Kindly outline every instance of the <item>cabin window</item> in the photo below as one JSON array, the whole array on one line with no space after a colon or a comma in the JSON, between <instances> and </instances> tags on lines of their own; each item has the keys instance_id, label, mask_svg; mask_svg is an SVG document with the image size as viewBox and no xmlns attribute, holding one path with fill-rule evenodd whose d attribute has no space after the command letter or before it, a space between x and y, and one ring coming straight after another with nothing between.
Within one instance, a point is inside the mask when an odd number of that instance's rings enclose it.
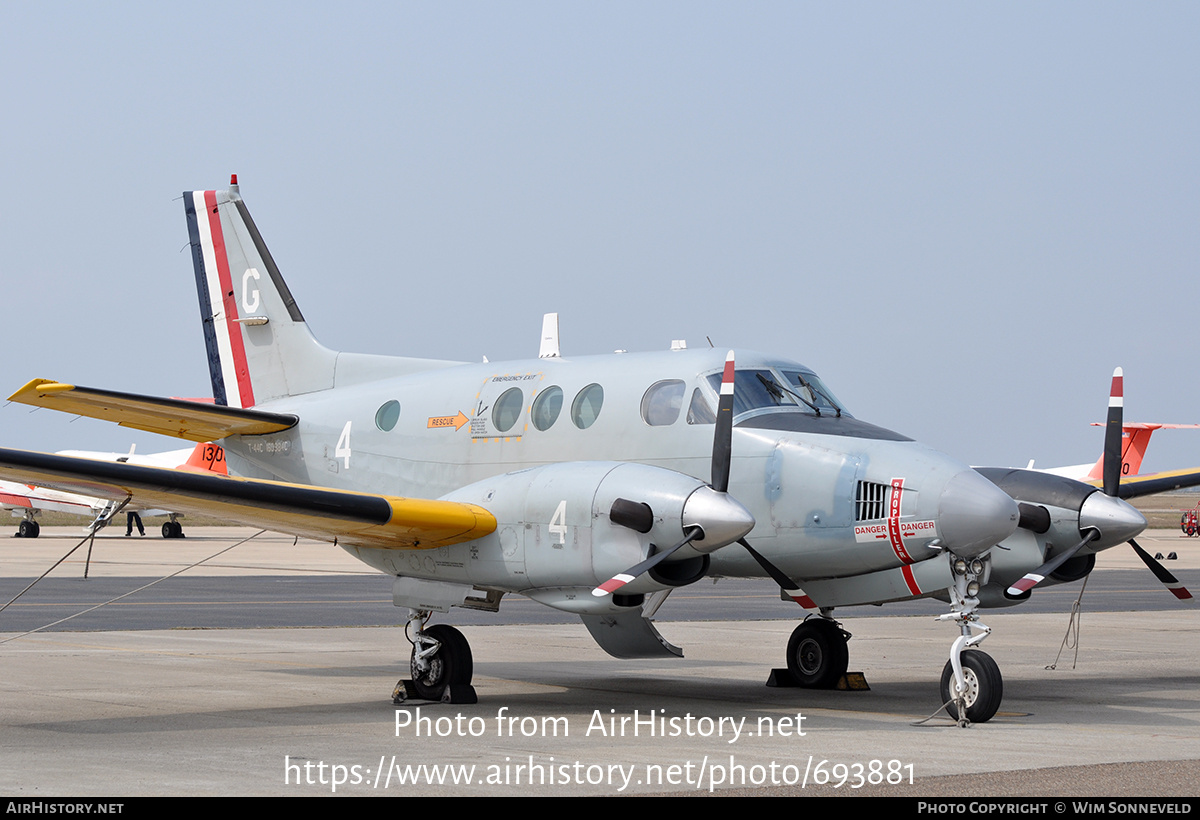
<instances>
[{"instance_id":1,"label":"cabin window","mask_svg":"<svg viewBox=\"0 0 1200 820\"><path fill-rule=\"evenodd\" d=\"M665 426L673 424L679 416L685 391L685 383L680 380L663 380L652 385L644 394L641 405L641 414L644 421L650 426Z\"/></svg>"},{"instance_id":2,"label":"cabin window","mask_svg":"<svg viewBox=\"0 0 1200 820\"><path fill-rule=\"evenodd\" d=\"M594 423L600 413L603 402L603 388L598 384L593 383L580 390L573 402L571 412L572 421L579 429L586 429Z\"/></svg>"},{"instance_id":3,"label":"cabin window","mask_svg":"<svg viewBox=\"0 0 1200 820\"><path fill-rule=\"evenodd\" d=\"M715 424L715 414L711 406L700 388L695 388L693 393L687 416L687 423L697 425Z\"/></svg>"},{"instance_id":4,"label":"cabin window","mask_svg":"<svg viewBox=\"0 0 1200 820\"><path fill-rule=\"evenodd\" d=\"M395 400L390 400L381 406L375 415L375 424L380 431L389 432L394 428L398 421L400 415L401 407L399 402Z\"/></svg>"},{"instance_id":5,"label":"cabin window","mask_svg":"<svg viewBox=\"0 0 1200 820\"><path fill-rule=\"evenodd\" d=\"M563 390L557 386L551 386L540 392L533 402L531 414L534 427L540 431L546 431L554 424L560 413L563 402Z\"/></svg>"},{"instance_id":6,"label":"cabin window","mask_svg":"<svg viewBox=\"0 0 1200 820\"><path fill-rule=\"evenodd\" d=\"M513 387L503 393L496 402L492 415L493 426L500 432L506 432L514 426L520 417L524 402L523 394L520 388Z\"/></svg>"}]
</instances>

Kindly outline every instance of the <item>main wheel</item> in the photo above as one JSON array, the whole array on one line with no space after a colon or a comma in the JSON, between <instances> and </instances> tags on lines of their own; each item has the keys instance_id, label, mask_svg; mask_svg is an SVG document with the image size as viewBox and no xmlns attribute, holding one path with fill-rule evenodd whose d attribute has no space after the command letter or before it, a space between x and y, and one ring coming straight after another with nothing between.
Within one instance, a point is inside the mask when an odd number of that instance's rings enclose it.
<instances>
[{"instance_id":1,"label":"main wheel","mask_svg":"<svg viewBox=\"0 0 1200 820\"><path fill-rule=\"evenodd\" d=\"M28 519L24 519L19 523L18 530L18 536L24 538L37 538L40 532L40 525L35 521Z\"/></svg>"},{"instance_id":2,"label":"main wheel","mask_svg":"<svg viewBox=\"0 0 1200 820\"><path fill-rule=\"evenodd\" d=\"M419 696L429 700L439 699L447 686L453 684L469 684L473 675L473 660L469 644L461 632L452 626L439 624L424 630L425 635L441 643L438 650L428 658L428 668L423 671L417 668L415 644L410 664L413 684Z\"/></svg>"},{"instance_id":3,"label":"main wheel","mask_svg":"<svg viewBox=\"0 0 1200 820\"><path fill-rule=\"evenodd\" d=\"M800 624L793 632L789 640L787 652L787 668L800 686L807 688L832 688L846 672L848 664L848 651L845 635L836 624L823 618L812 618Z\"/></svg>"},{"instance_id":4,"label":"main wheel","mask_svg":"<svg viewBox=\"0 0 1200 820\"><path fill-rule=\"evenodd\" d=\"M966 704L966 719L973 723L982 723L991 719L996 713L1002 700L1003 692L1002 676L997 664L988 654L978 650L966 650L960 654L967 690L965 698ZM954 675L951 662L947 661L941 679L940 691L943 703L950 703L947 707L949 713L955 720L959 718L957 706L953 701L952 686Z\"/></svg>"}]
</instances>

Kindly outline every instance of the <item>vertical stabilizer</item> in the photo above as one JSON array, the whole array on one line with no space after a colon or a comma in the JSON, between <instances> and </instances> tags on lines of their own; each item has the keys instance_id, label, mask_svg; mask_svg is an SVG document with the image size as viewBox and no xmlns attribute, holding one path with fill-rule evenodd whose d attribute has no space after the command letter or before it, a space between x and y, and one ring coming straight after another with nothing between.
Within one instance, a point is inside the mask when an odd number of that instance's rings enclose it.
<instances>
[{"instance_id":1,"label":"vertical stabilizer","mask_svg":"<svg viewBox=\"0 0 1200 820\"><path fill-rule=\"evenodd\" d=\"M320 345L311 334L298 307L243 202L234 175L229 191L196 191L183 193L214 399L217 404L246 408L288 396L332 388L337 354Z\"/></svg>"}]
</instances>

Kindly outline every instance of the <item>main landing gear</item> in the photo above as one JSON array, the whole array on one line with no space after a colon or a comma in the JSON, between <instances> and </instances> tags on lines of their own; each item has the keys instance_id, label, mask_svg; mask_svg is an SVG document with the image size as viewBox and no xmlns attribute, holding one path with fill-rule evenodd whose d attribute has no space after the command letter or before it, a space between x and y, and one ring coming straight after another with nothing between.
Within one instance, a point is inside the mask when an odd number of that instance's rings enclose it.
<instances>
[{"instance_id":1,"label":"main landing gear","mask_svg":"<svg viewBox=\"0 0 1200 820\"><path fill-rule=\"evenodd\" d=\"M177 520L177 514L170 514L170 520L163 523L161 530L162 536L165 539L185 538L183 531L182 526Z\"/></svg>"},{"instance_id":2,"label":"main landing gear","mask_svg":"<svg viewBox=\"0 0 1200 820\"><path fill-rule=\"evenodd\" d=\"M31 518L25 518L19 522L17 531L14 537L27 538L37 538L40 533L40 526L37 521Z\"/></svg>"},{"instance_id":3,"label":"main landing gear","mask_svg":"<svg viewBox=\"0 0 1200 820\"><path fill-rule=\"evenodd\" d=\"M451 626L439 624L426 628L425 624L432 613L427 610L410 609L405 633L412 645L410 663L411 679L401 679L393 691L393 702L399 703L409 698L415 698L453 703L477 703L477 697L471 682L473 674L473 660L468 641L459 630Z\"/></svg>"},{"instance_id":4,"label":"main landing gear","mask_svg":"<svg viewBox=\"0 0 1200 820\"><path fill-rule=\"evenodd\" d=\"M787 655L787 670L795 685L803 688L826 689L835 688L848 669L848 651L847 642L850 635L842 629L836 621L826 617L813 617L805 620L794 630L788 642Z\"/></svg>"}]
</instances>

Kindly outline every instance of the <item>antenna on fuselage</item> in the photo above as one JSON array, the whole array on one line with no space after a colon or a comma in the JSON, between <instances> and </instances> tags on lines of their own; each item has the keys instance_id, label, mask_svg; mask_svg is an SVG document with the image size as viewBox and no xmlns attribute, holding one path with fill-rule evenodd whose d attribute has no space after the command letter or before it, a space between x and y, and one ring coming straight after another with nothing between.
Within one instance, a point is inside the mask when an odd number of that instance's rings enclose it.
<instances>
[{"instance_id":1,"label":"antenna on fuselage","mask_svg":"<svg viewBox=\"0 0 1200 820\"><path fill-rule=\"evenodd\" d=\"M556 312L544 314L538 358L561 358L560 348L558 315Z\"/></svg>"}]
</instances>

